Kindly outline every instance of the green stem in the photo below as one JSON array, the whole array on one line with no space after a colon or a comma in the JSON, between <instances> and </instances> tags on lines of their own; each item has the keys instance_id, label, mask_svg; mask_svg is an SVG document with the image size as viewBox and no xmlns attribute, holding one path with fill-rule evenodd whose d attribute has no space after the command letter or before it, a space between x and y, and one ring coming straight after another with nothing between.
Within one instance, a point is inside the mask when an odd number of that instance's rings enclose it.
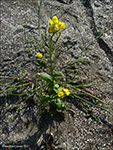
<instances>
[{"instance_id":1,"label":"green stem","mask_svg":"<svg viewBox=\"0 0 113 150\"><path fill-rule=\"evenodd\" d=\"M90 45L91 45L98 39L102 36L104 36L102 35L108 31L109 30L106 30L104 31L91 42L79 55L80 55L86 51L86 49L87 51Z\"/></svg>"},{"instance_id":2,"label":"green stem","mask_svg":"<svg viewBox=\"0 0 113 150\"><path fill-rule=\"evenodd\" d=\"M49 39L50 41L49 45L50 51L50 58L51 68L50 66L52 75L53 78L53 55L52 46L53 42L52 44L52 39L54 35L53 33L52 37L51 35Z\"/></svg>"},{"instance_id":3,"label":"green stem","mask_svg":"<svg viewBox=\"0 0 113 150\"><path fill-rule=\"evenodd\" d=\"M40 15L40 11L42 3L42 0L41 0L39 4L39 0L38 3L38 24L39 34L40 36L40 17L41 19Z\"/></svg>"}]
</instances>

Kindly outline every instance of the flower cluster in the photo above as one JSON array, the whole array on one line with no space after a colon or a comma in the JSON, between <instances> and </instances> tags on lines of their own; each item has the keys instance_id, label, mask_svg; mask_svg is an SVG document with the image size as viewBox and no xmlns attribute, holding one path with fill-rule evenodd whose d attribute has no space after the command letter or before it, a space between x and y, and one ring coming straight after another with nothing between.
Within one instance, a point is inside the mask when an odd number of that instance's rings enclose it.
<instances>
[{"instance_id":1,"label":"flower cluster","mask_svg":"<svg viewBox=\"0 0 113 150\"><path fill-rule=\"evenodd\" d=\"M40 60L42 58L42 54L38 52L37 55Z\"/></svg>"},{"instance_id":2,"label":"flower cluster","mask_svg":"<svg viewBox=\"0 0 113 150\"><path fill-rule=\"evenodd\" d=\"M58 97L62 97L62 98L66 95L67 96L71 95L70 94L69 90L62 87L61 86L58 90Z\"/></svg>"},{"instance_id":3,"label":"flower cluster","mask_svg":"<svg viewBox=\"0 0 113 150\"><path fill-rule=\"evenodd\" d=\"M53 16L52 21L50 18L49 23L52 24L48 27L48 31L54 33L60 31L58 30L63 30L65 26L65 23L63 21L62 23L60 19L58 20L59 19L55 16Z\"/></svg>"}]
</instances>

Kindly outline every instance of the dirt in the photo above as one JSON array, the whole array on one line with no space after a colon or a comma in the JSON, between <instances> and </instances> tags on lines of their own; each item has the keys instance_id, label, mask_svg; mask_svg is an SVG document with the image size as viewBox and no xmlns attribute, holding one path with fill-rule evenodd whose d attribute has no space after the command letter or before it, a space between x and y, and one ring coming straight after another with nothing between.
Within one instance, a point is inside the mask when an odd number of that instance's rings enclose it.
<instances>
[{"instance_id":1,"label":"dirt","mask_svg":"<svg viewBox=\"0 0 113 150\"><path fill-rule=\"evenodd\" d=\"M1 148L5 148L9 145L11 149L18 148L24 144L24 149L39 150L51 149L64 150L112 150L113 142L113 125L112 108L102 105L110 110L110 112L98 108L90 107L92 112L100 121L98 122L89 115L79 104L76 99L72 99L73 104L70 112L68 111L63 112L61 111L48 111L48 105L43 107L41 112L38 105L38 99L36 99L36 104L34 104L32 100L27 101L11 119L11 117L16 111L21 103L24 99L23 96L8 96L6 92L0 93L0 129L0 140ZM66 25L67 29L62 34L58 46L65 44L68 42L74 41L73 43L62 50L61 56L63 59L59 64L58 70L67 61L67 57L75 59L74 56L76 56L96 37L106 29L110 30L91 45L89 48L79 59L84 59L92 61L94 63L83 63L80 68L79 73L81 75L79 79L75 84L86 82L98 77L95 81L84 87L93 94L100 98L105 102L113 106L112 83L113 85L113 49L112 40L113 42L112 34L113 30L112 25L112 1L108 0L75 0L43 0L41 10L41 33L47 31L48 21L52 11L52 16L57 15ZM42 40L38 34L38 16L37 12L38 2L37 0L26 0L22 1L20 0L16 1L12 0L1 0L1 33L0 70L1 76L11 76L18 75L23 68L27 69L24 75L30 77L33 83L37 72L37 64L32 62L31 59L37 58L36 54L28 50L25 40L24 31L26 25L26 31L40 41ZM12 84L16 82L15 80L1 78L1 84ZM36 46L29 43L30 47L36 52ZM69 97L66 104L69 108L71 99ZM40 46L38 51L43 52L42 48ZM73 73L71 73L69 78L73 78ZM90 96L85 98L91 100ZM41 68L45 70L47 68Z\"/></svg>"}]
</instances>

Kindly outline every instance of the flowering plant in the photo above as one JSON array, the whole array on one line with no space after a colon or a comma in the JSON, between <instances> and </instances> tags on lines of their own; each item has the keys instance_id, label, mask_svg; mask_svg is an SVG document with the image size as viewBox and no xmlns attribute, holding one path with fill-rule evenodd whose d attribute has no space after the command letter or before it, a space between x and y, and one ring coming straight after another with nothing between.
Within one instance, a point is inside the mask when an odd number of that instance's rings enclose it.
<instances>
[{"instance_id":1,"label":"flowering plant","mask_svg":"<svg viewBox=\"0 0 113 150\"><path fill-rule=\"evenodd\" d=\"M10 93L8 94L17 95L25 95L26 100L25 98L24 104L30 97L36 97L36 101L38 98L40 107L45 104L49 104L50 108L54 108L57 110L62 110L62 111L71 109L67 107L65 103L66 97L70 97L72 104L72 98L73 98L81 104L91 116L97 120L99 120L89 111L88 106L84 104L86 103L95 107L98 107L105 110L108 110L93 103L92 103L83 97L83 95L86 95L91 97L96 100L97 100L106 105L112 107L106 103L89 92L85 91L84 88L79 88L81 87L94 81L94 80L90 81L86 83L78 84L80 85L73 84L79 77L80 75L77 76L78 71L73 75L73 79L71 80L67 80L68 72L66 75L65 73L66 69L70 68L79 64L87 60L73 60L71 59L66 62L66 67L64 67L59 71L57 71L57 62L62 59L60 56L62 47L59 49L57 49L57 45L61 35L64 30L65 32L65 23L63 22L55 16L53 16L49 21L49 25L47 29L48 30L47 34L45 31L45 34L48 38L48 44L46 38L45 40L43 34L41 34L42 39L42 43L37 40L32 36L27 34L28 38L27 40L26 33L25 31L25 38L27 46L30 51L32 51L28 43L28 39L32 40L40 45L44 51L43 53L38 50L36 54L38 58L31 61L35 61L39 66L41 68L37 74L36 79L36 85L32 84L31 79L24 77L26 76L22 76L23 74L23 70L19 76L20 77L15 77L16 81L18 82L14 85L9 85L1 84L1 85L9 88L1 91L10 91L14 89L15 88L24 88L25 92L26 90L27 92L19 94ZM97 39L101 37L107 30L101 34L84 49L80 54L87 50L90 45ZM31 84L33 85L31 91L27 86ZM12 78L14 79L14 77L6 77L0 76L2 78ZM40 19L39 21L39 36L40 34ZM69 43L65 45L63 45L63 48L67 46ZM48 57L44 56L47 52ZM19 108L23 105L21 103L21 105ZM43 68L47 70L43 70L43 69ZM24 81L28 81L27 83Z\"/></svg>"},{"instance_id":2,"label":"flowering plant","mask_svg":"<svg viewBox=\"0 0 113 150\"><path fill-rule=\"evenodd\" d=\"M44 80L43 85L43 86L47 87L45 91L44 89L43 91L44 87L42 89L41 86L39 86L41 90L40 95L39 95L41 99L40 98L39 104L41 105L46 103L50 104L50 107L53 107L58 110L68 110L68 109L64 102L64 99L68 96L72 98L72 97L79 101L81 104L88 112L93 117L97 120L99 120L94 116L92 115L87 107L84 103L84 102L89 104L106 110L106 109L96 105L90 102L86 99L84 99L83 95L87 95L105 104L105 105L109 105L95 96L88 92L79 88L86 84L93 82L95 80L89 81L89 82L77 85L73 85L72 83L80 77L78 75L76 78L77 72L73 75L73 79L69 81L66 81L65 69L70 68L78 62L83 62L86 60L75 60L69 59L71 60L67 61L67 67L66 67L60 70L62 71L57 71L57 68L55 67L57 63L58 59L60 59L61 49L57 57L55 57L59 50L59 48L57 51L57 44L61 35L62 32L66 29L65 27L65 23L63 22L55 16L53 16L52 19L49 20L49 27L47 28L48 32L48 35L46 32L46 36L47 36L49 40L48 44L44 39L43 34L42 35L43 42L47 45L47 48L45 47L43 43L41 43L32 37L30 37L32 40L37 42L41 45L45 52L49 54L49 56L48 60L45 59L40 52L37 53L38 59L34 60L38 63L43 66L44 66L50 70L48 72L44 72L38 73L39 77ZM91 42L81 53L82 54L86 49L87 51L88 47L93 43ZM103 35L103 32L99 37L95 38L97 39ZM69 45L67 44L62 47ZM72 64L70 63L71 61L72 63ZM55 39L57 40L52 40ZM50 65L49 63L50 61ZM69 65L68 63L69 61Z\"/></svg>"},{"instance_id":3,"label":"flowering plant","mask_svg":"<svg viewBox=\"0 0 113 150\"><path fill-rule=\"evenodd\" d=\"M48 62L50 59L50 66L45 66L49 68L50 73L46 73L44 72L38 73L39 76L49 84L46 85L48 89L48 94L42 94L42 99L40 100L40 104L49 103L50 105L51 106L56 108L57 109L62 110L66 110L66 107L64 103L61 99L62 99L66 96L68 96L72 93L68 89L60 86L60 84L58 84L58 79L59 77L62 78L62 72L56 71L55 72L55 68L53 66L54 62L54 58L56 47L56 45L54 48L53 37L57 34L58 34L57 39L55 43L57 43L60 37L61 33L64 29L65 25L65 23L63 22L55 16L53 16L52 21L50 18L49 22L50 24L48 28L47 27L48 31L49 45L49 50L48 48L49 54L49 58ZM40 63L41 62L42 54L38 52L37 55L39 59L37 60L36 61ZM45 61L45 64L49 64L44 60L42 61ZM40 62L39 60L40 58ZM55 60L56 62L56 59Z\"/></svg>"}]
</instances>

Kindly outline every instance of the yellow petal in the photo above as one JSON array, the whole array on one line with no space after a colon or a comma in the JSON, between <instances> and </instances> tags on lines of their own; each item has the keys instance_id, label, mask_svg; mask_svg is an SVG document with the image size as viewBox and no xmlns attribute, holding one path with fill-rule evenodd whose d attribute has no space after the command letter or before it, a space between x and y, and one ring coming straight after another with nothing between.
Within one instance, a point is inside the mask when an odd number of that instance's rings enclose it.
<instances>
[{"instance_id":1,"label":"yellow petal","mask_svg":"<svg viewBox=\"0 0 113 150\"><path fill-rule=\"evenodd\" d=\"M41 59L42 58L42 54L41 53L37 53L38 58Z\"/></svg>"},{"instance_id":2,"label":"yellow petal","mask_svg":"<svg viewBox=\"0 0 113 150\"><path fill-rule=\"evenodd\" d=\"M63 90L63 87L60 87L58 90L59 92Z\"/></svg>"},{"instance_id":3,"label":"yellow petal","mask_svg":"<svg viewBox=\"0 0 113 150\"><path fill-rule=\"evenodd\" d=\"M54 24L54 23L50 18L49 22L50 24Z\"/></svg>"},{"instance_id":4,"label":"yellow petal","mask_svg":"<svg viewBox=\"0 0 113 150\"><path fill-rule=\"evenodd\" d=\"M63 89L63 90L68 97L70 94L69 90L67 89Z\"/></svg>"},{"instance_id":5,"label":"yellow petal","mask_svg":"<svg viewBox=\"0 0 113 150\"><path fill-rule=\"evenodd\" d=\"M63 97L64 95L64 93L63 92L59 92L58 95L58 97Z\"/></svg>"},{"instance_id":6,"label":"yellow petal","mask_svg":"<svg viewBox=\"0 0 113 150\"><path fill-rule=\"evenodd\" d=\"M51 24L48 28L49 31L53 33L55 32L54 26L51 26Z\"/></svg>"},{"instance_id":7,"label":"yellow petal","mask_svg":"<svg viewBox=\"0 0 113 150\"><path fill-rule=\"evenodd\" d=\"M56 24L58 23L58 19L55 15L52 19L55 25Z\"/></svg>"},{"instance_id":8,"label":"yellow petal","mask_svg":"<svg viewBox=\"0 0 113 150\"><path fill-rule=\"evenodd\" d=\"M61 23L61 19L59 19L58 23Z\"/></svg>"},{"instance_id":9,"label":"yellow petal","mask_svg":"<svg viewBox=\"0 0 113 150\"><path fill-rule=\"evenodd\" d=\"M59 22L58 27L59 25L59 29L64 29L65 25L65 23L63 22Z\"/></svg>"},{"instance_id":10,"label":"yellow petal","mask_svg":"<svg viewBox=\"0 0 113 150\"><path fill-rule=\"evenodd\" d=\"M55 26L55 30L58 31L59 29L59 27L57 23Z\"/></svg>"}]
</instances>

